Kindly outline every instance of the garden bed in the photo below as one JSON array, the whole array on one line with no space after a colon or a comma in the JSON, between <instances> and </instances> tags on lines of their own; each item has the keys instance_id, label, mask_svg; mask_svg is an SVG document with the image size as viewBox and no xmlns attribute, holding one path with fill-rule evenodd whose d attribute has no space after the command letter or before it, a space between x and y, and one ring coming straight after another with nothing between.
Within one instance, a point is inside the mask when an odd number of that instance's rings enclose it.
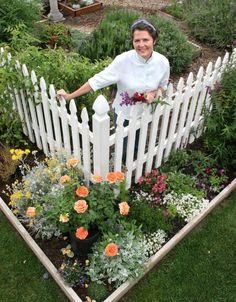
<instances>
[{"instance_id":1,"label":"garden bed","mask_svg":"<svg viewBox=\"0 0 236 302\"><path fill-rule=\"evenodd\" d=\"M3 212L11 223L16 229L44 266L63 291L70 301L78 302L82 302L82 301L76 292L70 287L65 284L62 279L53 263L53 259L49 259L44 252L34 240L12 212L3 200L0 197L0 207ZM188 223L174 236L154 255L150 258L147 264L145 274L149 271L170 251L193 229L219 204L236 188L236 178L231 183L214 198L204 210L203 212L194 218ZM135 285L143 276L137 279L132 281L128 281L123 284L112 293L104 302L113 302L117 301Z\"/></svg>"},{"instance_id":2,"label":"garden bed","mask_svg":"<svg viewBox=\"0 0 236 302\"><path fill-rule=\"evenodd\" d=\"M81 15L88 14L99 10L102 9L103 4L101 2L95 1L94 3L81 8L75 9L65 4L59 2L58 4L59 8L60 9L64 12L72 16L73 17L77 17Z\"/></svg>"}]
</instances>

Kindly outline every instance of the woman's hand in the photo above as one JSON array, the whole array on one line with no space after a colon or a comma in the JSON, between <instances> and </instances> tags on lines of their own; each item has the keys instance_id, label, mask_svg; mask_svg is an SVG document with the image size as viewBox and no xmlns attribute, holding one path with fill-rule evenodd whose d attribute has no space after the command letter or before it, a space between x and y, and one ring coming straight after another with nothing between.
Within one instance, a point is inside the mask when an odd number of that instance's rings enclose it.
<instances>
[{"instance_id":1,"label":"woman's hand","mask_svg":"<svg viewBox=\"0 0 236 302\"><path fill-rule=\"evenodd\" d=\"M61 97L60 96L62 97L67 101L71 99L70 96L70 94L64 91L66 90L62 89L61 89L57 91L57 96Z\"/></svg>"},{"instance_id":2,"label":"woman's hand","mask_svg":"<svg viewBox=\"0 0 236 302\"><path fill-rule=\"evenodd\" d=\"M154 91L151 91L147 93L146 94L146 98L148 101L148 103L152 103L155 99L157 94L157 90L152 90Z\"/></svg>"}]
</instances>

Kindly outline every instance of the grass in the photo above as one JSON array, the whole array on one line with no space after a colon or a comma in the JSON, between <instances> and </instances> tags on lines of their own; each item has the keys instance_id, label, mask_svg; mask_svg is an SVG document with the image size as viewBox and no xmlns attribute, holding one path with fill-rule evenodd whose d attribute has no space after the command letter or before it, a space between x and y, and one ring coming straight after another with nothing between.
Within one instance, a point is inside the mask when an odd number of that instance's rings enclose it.
<instances>
[{"instance_id":1,"label":"grass","mask_svg":"<svg viewBox=\"0 0 236 302\"><path fill-rule=\"evenodd\" d=\"M169 253L167 257L140 282L133 289L121 302L139 302L143 301L162 302L236 302L236 255L235 251L236 227L236 190L231 195L231 196L209 215L205 221L180 244Z\"/></svg>"},{"instance_id":2,"label":"grass","mask_svg":"<svg viewBox=\"0 0 236 302\"><path fill-rule=\"evenodd\" d=\"M236 191L234 191L228 199L224 202L207 217L203 223L175 248L168 255L162 262L138 283L121 301L124 302L144 302L148 301L157 302L232 302L236 301L236 264L235 249L236 227ZM0 211L0 257L1 261L0 270L0 292L1 302L22 302L30 302L52 301L62 302L69 301L63 295L60 290L51 278L45 280L43 277L45 270L9 223Z\"/></svg>"},{"instance_id":3,"label":"grass","mask_svg":"<svg viewBox=\"0 0 236 302\"><path fill-rule=\"evenodd\" d=\"M64 302L68 301L52 278L44 279L43 276L45 274L46 270L40 263L29 248L10 224L1 211L0 212L0 279L0 302L37 302L41 301L54 302Z\"/></svg>"}]
</instances>

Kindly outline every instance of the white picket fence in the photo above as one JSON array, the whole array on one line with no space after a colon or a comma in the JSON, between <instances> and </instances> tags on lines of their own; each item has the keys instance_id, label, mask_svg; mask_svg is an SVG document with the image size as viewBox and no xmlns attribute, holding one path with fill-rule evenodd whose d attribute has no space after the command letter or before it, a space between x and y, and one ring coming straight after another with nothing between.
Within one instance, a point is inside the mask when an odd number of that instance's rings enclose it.
<instances>
[{"instance_id":1,"label":"white picket fence","mask_svg":"<svg viewBox=\"0 0 236 302\"><path fill-rule=\"evenodd\" d=\"M173 85L169 84L165 100L166 104L157 106L154 113L146 104L140 120L136 115L136 110L132 108L132 118L128 127L123 126L124 117L119 112L116 129L110 127L111 121L108 113L110 108L106 99L102 95L98 96L93 105L94 114L92 118L92 130L89 126L89 117L85 107L80 114L81 122L79 122L78 115L74 100L70 101L68 112L65 100L59 101L53 85L47 86L43 77L38 80L34 71L29 74L26 66L16 62L16 69L21 70L24 76L33 83L34 90L33 94L26 86L19 89L9 86L9 90L14 100L22 122L23 131L30 141L36 144L38 148L43 150L46 155L53 154L62 149L80 159L85 175L89 178L91 174L98 174L104 177L108 171L120 171L125 169L128 188L133 181L137 182L140 176L160 166L170 153L172 149L182 148L201 135L202 131L203 118L202 113L204 105L209 106L208 87L214 88L215 82L220 80L221 74L229 62L236 60L236 48L230 57L227 52L222 60L220 56L214 64L210 61L205 71L201 66L195 80L191 72L186 82L181 77L178 83L176 91L173 91ZM137 157L134 161L135 132L140 128L140 133ZM126 163L122 163L123 144L124 137L128 138ZM5 51L1 49L0 55Z\"/></svg>"}]
</instances>

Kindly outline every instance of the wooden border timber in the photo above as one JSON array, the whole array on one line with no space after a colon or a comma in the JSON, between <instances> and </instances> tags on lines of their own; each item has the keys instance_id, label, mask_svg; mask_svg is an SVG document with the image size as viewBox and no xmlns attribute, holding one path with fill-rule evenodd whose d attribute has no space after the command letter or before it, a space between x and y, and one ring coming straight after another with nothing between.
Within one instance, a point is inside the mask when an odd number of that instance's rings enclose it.
<instances>
[{"instance_id":1,"label":"wooden border timber","mask_svg":"<svg viewBox=\"0 0 236 302\"><path fill-rule=\"evenodd\" d=\"M58 7L64 12L72 16L73 17L77 17L81 15L91 13L99 10L102 9L103 5L101 2L95 1L94 3L78 9L74 9L71 7L65 4L58 2Z\"/></svg>"},{"instance_id":2,"label":"wooden border timber","mask_svg":"<svg viewBox=\"0 0 236 302\"><path fill-rule=\"evenodd\" d=\"M73 302L82 302L82 301L73 289L65 285L63 281L58 273L56 268L29 234L9 208L4 201L0 197L0 208L5 215L11 223L16 229L35 254L51 275L68 298ZM218 205L236 188L236 178L223 190L210 202L208 206L201 214L197 216L191 221L187 224L173 237L154 255L150 258L146 266L146 270L145 274L149 271L170 251L193 229ZM128 292L144 275L139 278L133 281L128 281L123 284L110 295L104 302L116 302Z\"/></svg>"}]
</instances>

